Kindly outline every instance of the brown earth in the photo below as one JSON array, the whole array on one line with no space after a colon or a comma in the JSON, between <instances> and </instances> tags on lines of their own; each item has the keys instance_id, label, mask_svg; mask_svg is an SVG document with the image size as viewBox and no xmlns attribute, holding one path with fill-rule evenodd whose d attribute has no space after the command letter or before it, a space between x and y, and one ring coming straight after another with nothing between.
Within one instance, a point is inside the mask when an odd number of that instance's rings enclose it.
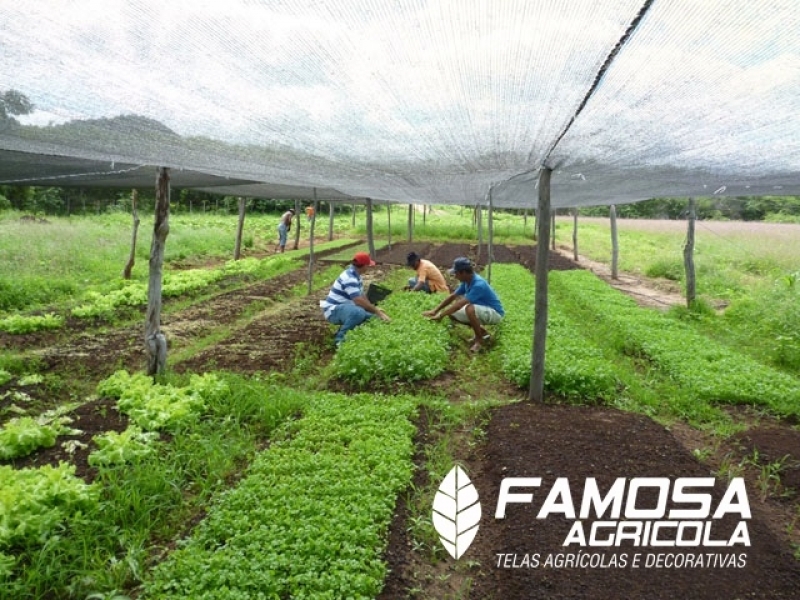
<instances>
[{"instance_id":1,"label":"brown earth","mask_svg":"<svg viewBox=\"0 0 800 600\"><path fill-rule=\"evenodd\" d=\"M440 552L435 561L409 537L408 508L399 501L386 554L390 570L381 598L470 598L477 599L570 598L690 599L796 598L800 589L800 563L792 557L792 543L799 544L800 516L797 492L800 451L800 431L764 416L741 415L752 427L735 437L724 441L677 423L667 429L645 417L605 407L580 407L520 402L490 410L482 443L464 444L458 457L478 491L482 505L481 527L473 545L458 562ZM724 465L740 467L738 473L745 477L752 516L746 523L752 545L702 551L689 547L659 549L663 555L713 554L702 566L649 568L644 566L654 549L634 547L630 542L611 548L562 547L569 523L563 517L535 518L548 488L559 477L567 478L577 505L586 477L595 477L603 490L616 478L713 476ZM291 371L299 348L312 348L321 366L330 361L332 329L320 316L317 301L327 290L319 290L310 297L286 299L282 293L305 279L305 270L212 297L198 305L164 316L172 352L186 348L226 323L235 333L173 366L178 371L224 368L244 374ZM14 415L8 410L14 401L6 392L25 391L31 404L43 408L77 399L70 379L80 380L79 390L120 368L142 369L141 326L100 331L80 327L51 334L4 337L3 342L15 350L35 350L42 358L42 374L59 374L65 382L58 390L36 385L22 390L10 384L0 387L0 422ZM378 268L371 275L377 281L389 269L404 268L406 254L413 249L445 269L461 254L485 263L486 248L479 254L475 245L396 244L377 253ZM76 440L91 448L91 435L107 429L122 430L125 421L101 400L85 403L73 412L74 426L86 433L69 438L80 473L90 480L93 475ZM493 518L501 479L505 477L542 477L532 505L510 504L504 521ZM499 246L493 248L494 262L520 262L531 268L535 257L534 249ZM591 555L606 568L543 566L548 555ZM456 402L460 401L462 373L447 372L429 384ZM61 444L14 463L19 466L52 463L67 457ZM713 523L712 538L727 539L734 525L730 517ZM550 268L582 268L567 257L550 252ZM416 486L433 483L425 481L424 454L420 445ZM521 401L524 393L510 388L491 391ZM733 553L736 566L708 566L708 560L720 561ZM421 418L418 443L434 440ZM759 479L777 461L776 474L760 486ZM539 567L521 566L533 554L539 554ZM712 494L715 507L725 489L718 483ZM643 496L639 508L652 506L653 499ZM634 569L631 562L638 552L643 563ZM246 317L255 305L255 318ZM615 555L616 567L608 566Z\"/></svg>"}]
</instances>

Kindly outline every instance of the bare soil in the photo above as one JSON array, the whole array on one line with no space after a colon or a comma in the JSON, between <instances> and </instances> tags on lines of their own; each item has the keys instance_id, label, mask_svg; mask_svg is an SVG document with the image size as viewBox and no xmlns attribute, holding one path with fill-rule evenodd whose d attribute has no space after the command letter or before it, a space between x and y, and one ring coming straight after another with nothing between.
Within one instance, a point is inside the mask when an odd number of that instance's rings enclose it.
<instances>
[{"instance_id":1,"label":"bare soil","mask_svg":"<svg viewBox=\"0 0 800 600\"><path fill-rule=\"evenodd\" d=\"M800 432L787 424L750 413L739 415L750 427L737 437L722 441L678 423L667 429L646 417L609 408L563 406L554 402L542 406L519 401L490 411L484 442L464 445L460 460L479 493L482 505L480 530L472 547L461 560L431 560L429 554L416 552L410 539L407 506L399 501L386 554L390 570L381 598L565 599L569 598L690 599L797 598L800 590L800 562L792 557L793 544L799 544ZM716 548L701 568L643 567L654 549L634 547L632 543L598 550L606 566L616 555L616 566L592 568L543 566L547 555L596 551L562 544L570 525L562 517L536 518L544 493L558 476L569 479L573 495L579 498L586 477L596 477L602 490L618 478L712 476L724 465L742 465L753 517L746 522L752 545ZM281 294L306 278L304 269L277 279L218 294L193 307L169 314L163 319L173 352L186 348L226 325L234 333L174 365L177 371L225 369L245 374L260 372L291 372L298 348L313 348L320 367L331 359L332 328L322 319L317 302L326 290L302 298L287 300ZM10 384L0 387L0 393L25 391L33 405L44 408L79 399L76 390L84 390L118 368L142 369L143 362L141 325L102 330L70 325L63 331L25 336L4 336L1 341L10 349L35 351L42 359L41 372L59 375L65 384L55 389L34 385L22 390ZM60 444L13 463L17 466L46 464L68 459L78 464L78 473L89 480L94 476L85 459L91 447L91 436L101 431L124 429L125 421L103 399L85 403L73 412L74 425L85 433L68 438L73 454ZM396 244L377 253L376 280L391 269L404 268L407 252L414 250L444 269L463 254L485 265L487 252L473 245ZM504 477L542 477L542 486L534 491L534 505L511 504L505 520L493 518L500 484ZM493 248L494 262L518 262L534 268L535 249L500 246ZM429 384L459 402L463 373L447 372ZM417 486L426 485L423 446L434 438L419 419ZM599 268L563 254L550 252L549 268ZM782 465L770 486L759 486L758 478L777 461ZM713 537L725 538L734 526L729 518L714 524ZM661 548L662 554L699 555L697 547ZM12 415L10 394L0 400L0 423ZM511 401L524 399L523 392L510 388L498 391ZM733 553L735 566L708 566L708 560L723 560ZM522 566L523 556L540 555L539 567ZM661 290L658 303L675 300L674 290ZM719 481L712 494L716 505L725 489ZM630 564L637 553L642 555L639 568ZM651 284L638 278L637 285L652 289ZM254 318L245 317L254 306L259 307ZM624 554L628 565L620 566Z\"/></svg>"}]
</instances>

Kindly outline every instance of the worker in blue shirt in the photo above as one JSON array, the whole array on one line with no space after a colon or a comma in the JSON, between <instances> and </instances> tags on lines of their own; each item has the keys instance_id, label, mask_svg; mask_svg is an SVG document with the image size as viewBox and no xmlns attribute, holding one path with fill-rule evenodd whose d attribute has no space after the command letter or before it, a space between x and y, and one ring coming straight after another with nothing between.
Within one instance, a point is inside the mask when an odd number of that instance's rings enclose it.
<instances>
[{"instance_id":1,"label":"worker in blue shirt","mask_svg":"<svg viewBox=\"0 0 800 600\"><path fill-rule=\"evenodd\" d=\"M456 277L460 283L457 289L440 303L435 309L426 312L422 314L437 322L447 315L455 321L469 325L473 329L474 337L471 341L471 352L479 352L483 344L490 340L491 336L484 326L498 324L504 316L504 310L496 293L485 279L474 272L474 266L468 258L460 257L455 259L453 266L449 272Z\"/></svg>"}]
</instances>

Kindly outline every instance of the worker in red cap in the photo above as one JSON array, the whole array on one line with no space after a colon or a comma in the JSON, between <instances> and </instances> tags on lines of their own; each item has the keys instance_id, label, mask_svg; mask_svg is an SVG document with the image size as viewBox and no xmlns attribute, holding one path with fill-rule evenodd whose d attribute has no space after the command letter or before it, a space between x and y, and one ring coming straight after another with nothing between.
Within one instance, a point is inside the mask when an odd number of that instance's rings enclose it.
<instances>
[{"instance_id":1,"label":"worker in red cap","mask_svg":"<svg viewBox=\"0 0 800 600\"><path fill-rule=\"evenodd\" d=\"M350 264L336 280L326 298L320 303L325 319L329 322L340 326L333 339L338 349L348 332L374 316L378 317L385 321L390 321L389 316L381 309L372 304L364 293L362 276L368 268L376 264L366 252L358 252L354 256Z\"/></svg>"}]
</instances>

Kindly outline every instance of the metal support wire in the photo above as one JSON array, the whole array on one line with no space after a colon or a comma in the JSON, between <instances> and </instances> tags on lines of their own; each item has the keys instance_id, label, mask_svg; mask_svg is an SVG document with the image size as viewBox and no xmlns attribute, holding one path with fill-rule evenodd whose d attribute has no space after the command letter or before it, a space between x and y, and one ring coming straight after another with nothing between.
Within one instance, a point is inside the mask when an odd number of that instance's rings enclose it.
<instances>
[{"instance_id":1,"label":"metal support wire","mask_svg":"<svg viewBox=\"0 0 800 600\"><path fill-rule=\"evenodd\" d=\"M626 43L643 19L645 15L653 4L654 0L646 0L618 42L606 58L595 77L592 85L587 92L582 101L562 132L556 139L545 154L542 164L551 168L555 166L546 164L552 153L569 130L592 96L599 86L601 81L619 52ZM529 161L534 158L529 155Z\"/></svg>"},{"instance_id":2,"label":"metal support wire","mask_svg":"<svg viewBox=\"0 0 800 600\"><path fill-rule=\"evenodd\" d=\"M11 185L25 183L44 182L54 180L58 180L88 176L97 176L122 174L132 172L140 169L148 165L138 165L133 167L118 170L102 171L88 172L58 175L54 175L43 177L37 177L8 180L4 180L0 181L0 185Z\"/></svg>"}]
</instances>

